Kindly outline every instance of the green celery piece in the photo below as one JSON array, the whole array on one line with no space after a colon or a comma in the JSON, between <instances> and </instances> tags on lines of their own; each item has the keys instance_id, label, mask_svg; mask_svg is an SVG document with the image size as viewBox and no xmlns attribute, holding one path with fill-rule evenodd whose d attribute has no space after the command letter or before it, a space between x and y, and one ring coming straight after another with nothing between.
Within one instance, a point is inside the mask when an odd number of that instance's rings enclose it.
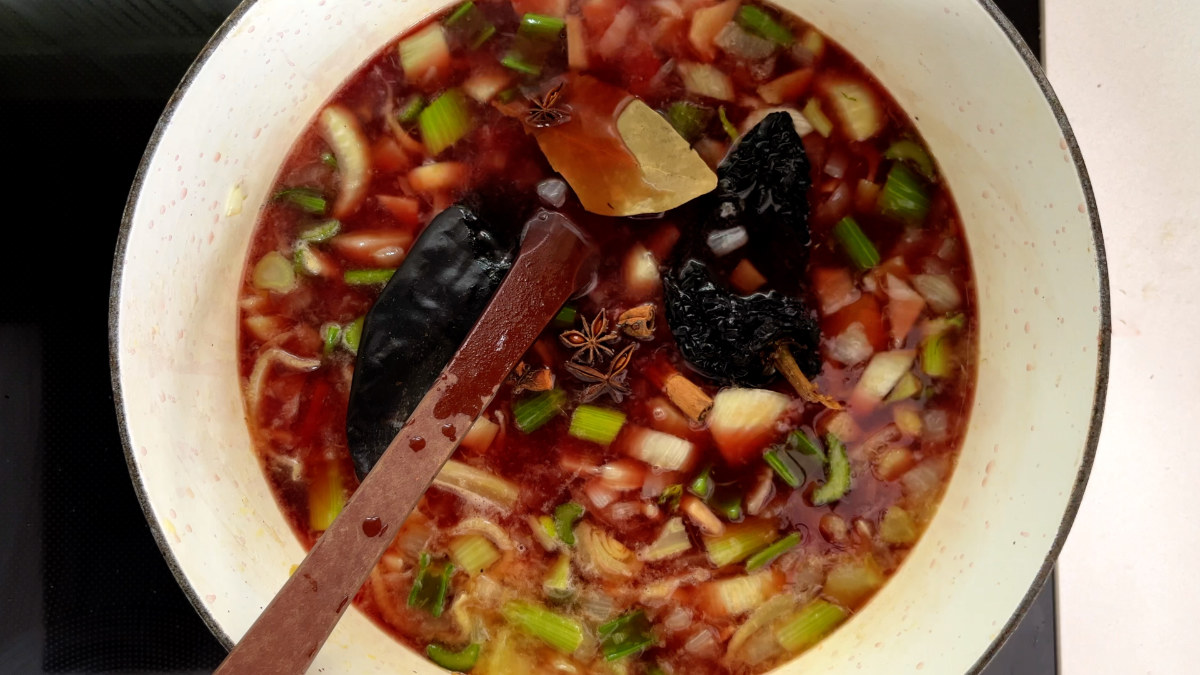
<instances>
[{"instance_id":1,"label":"green celery piece","mask_svg":"<svg viewBox=\"0 0 1200 675\"><path fill-rule=\"evenodd\" d=\"M473 2L469 0L461 5L445 20L444 25L472 49L477 49L495 34L496 28L478 9Z\"/></svg>"},{"instance_id":2,"label":"green celery piece","mask_svg":"<svg viewBox=\"0 0 1200 675\"><path fill-rule=\"evenodd\" d=\"M274 200L283 201L295 206L305 212L323 216L327 209L327 202L321 192L313 188L301 187L283 189L274 195Z\"/></svg>"},{"instance_id":3,"label":"green celery piece","mask_svg":"<svg viewBox=\"0 0 1200 675\"><path fill-rule=\"evenodd\" d=\"M865 235L853 217L847 216L837 223L834 228L834 235L852 261L862 270L869 270L880 263L880 255L874 245Z\"/></svg>"},{"instance_id":4,"label":"green celery piece","mask_svg":"<svg viewBox=\"0 0 1200 675\"><path fill-rule=\"evenodd\" d=\"M321 332L323 339L323 353L327 356L331 355L339 343L342 332L342 327L335 323L327 323L322 326Z\"/></svg>"},{"instance_id":5,"label":"green celery piece","mask_svg":"<svg viewBox=\"0 0 1200 675\"><path fill-rule=\"evenodd\" d=\"M752 573L768 565L781 555L799 544L802 538L800 532L794 532L773 543L764 549L750 556L746 562L746 571Z\"/></svg>"},{"instance_id":6,"label":"green celery piece","mask_svg":"<svg viewBox=\"0 0 1200 675\"><path fill-rule=\"evenodd\" d=\"M742 501L742 495L733 486L718 489L711 504L727 521L736 522L741 520L743 516Z\"/></svg>"},{"instance_id":7,"label":"green celery piece","mask_svg":"<svg viewBox=\"0 0 1200 675\"><path fill-rule=\"evenodd\" d=\"M936 177L936 172L933 161L927 150L919 143L911 139L901 139L891 144L884 152L884 157L891 160L906 161L913 165L922 176L930 181L934 181Z\"/></svg>"},{"instance_id":8,"label":"green celery piece","mask_svg":"<svg viewBox=\"0 0 1200 675\"><path fill-rule=\"evenodd\" d=\"M351 270L345 271L343 276L346 284L353 285L368 285L385 284L394 274L396 270L392 269L373 269Z\"/></svg>"},{"instance_id":9,"label":"green celery piece","mask_svg":"<svg viewBox=\"0 0 1200 675\"><path fill-rule=\"evenodd\" d=\"M607 661L612 661L641 651L657 643L652 631L650 623L643 611L639 610L624 615L599 626L597 630L601 641L601 649Z\"/></svg>"},{"instance_id":10,"label":"green celery piece","mask_svg":"<svg viewBox=\"0 0 1200 675\"><path fill-rule=\"evenodd\" d=\"M322 152L320 156L320 161L326 166L335 170L338 168L336 157L332 152Z\"/></svg>"},{"instance_id":11,"label":"green celery piece","mask_svg":"<svg viewBox=\"0 0 1200 675\"><path fill-rule=\"evenodd\" d=\"M401 124L406 125L415 124L418 120L420 114L427 104L426 99L420 94L414 94L409 97L401 108L396 114L396 118Z\"/></svg>"},{"instance_id":12,"label":"green celery piece","mask_svg":"<svg viewBox=\"0 0 1200 675\"><path fill-rule=\"evenodd\" d=\"M815 506L822 506L841 499L851 487L851 469L845 446L834 434L826 434L826 441L829 451L829 459L826 482L812 492L812 501Z\"/></svg>"},{"instance_id":13,"label":"green celery piece","mask_svg":"<svg viewBox=\"0 0 1200 675\"><path fill-rule=\"evenodd\" d=\"M512 409L514 422L518 429L525 433L531 433L542 427L561 412L566 399L566 393L556 388L513 402Z\"/></svg>"},{"instance_id":14,"label":"green celery piece","mask_svg":"<svg viewBox=\"0 0 1200 675\"><path fill-rule=\"evenodd\" d=\"M803 482L806 476L804 471L790 454L789 449L779 446L774 446L764 451L763 459L786 484L793 488L798 488Z\"/></svg>"},{"instance_id":15,"label":"green celery piece","mask_svg":"<svg viewBox=\"0 0 1200 675\"><path fill-rule=\"evenodd\" d=\"M342 329L342 343L351 353L356 354L360 343L365 316L360 316Z\"/></svg>"},{"instance_id":16,"label":"green celery piece","mask_svg":"<svg viewBox=\"0 0 1200 675\"><path fill-rule=\"evenodd\" d=\"M732 141L736 141L739 136L736 126L731 123L727 116L726 111L724 106L719 106L718 111L718 116L723 128Z\"/></svg>"},{"instance_id":17,"label":"green celery piece","mask_svg":"<svg viewBox=\"0 0 1200 675\"><path fill-rule=\"evenodd\" d=\"M797 450L803 454L818 458L823 464L828 461L826 454L820 443L811 437L802 429L795 429L787 436L787 443L789 448Z\"/></svg>"},{"instance_id":18,"label":"green celery piece","mask_svg":"<svg viewBox=\"0 0 1200 675\"><path fill-rule=\"evenodd\" d=\"M444 610L449 587L450 579L454 571L454 565L448 562L444 563L439 571L434 571L429 553L423 551L419 557L418 570L407 600L407 606L414 608L427 609L433 617L440 617Z\"/></svg>"},{"instance_id":19,"label":"green celery piece","mask_svg":"<svg viewBox=\"0 0 1200 675\"><path fill-rule=\"evenodd\" d=\"M553 320L554 326L561 328L569 328L574 325L577 315L577 309L569 304L562 307Z\"/></svg>"},{"instance_id":20,"label":"green celery piece","mask_svg":"<svg viewBox=\"0 0 1200 675\"><path fill-rule=\"evenodd\" d=\"M326 241L334 237L340 232L341 224L339 220L335 219L329 219L301 231L298 236L299 240L312 243L317 243Z\"/></svg>"},{"instance_id":21,"label":"green celery piece","mask_svg":"<svg viewBox=\"0 0 1200 675\"><path fill-rule=\"evenodd\" d=\"M570 436L606 446L612 443L620 431L626 419L625 413L607 408L585 404L577 407L573 414L568 432Z\"/></svg>"},{"instance_id":22,"label":"green celery piece","mask_svg":"<svg viewBox=\"0 0 1200 675\"><path fill-rule=\"evenodd\" d=\"M507 621L564 653L569 654L574 653L583 642L584 634L582 625L572 618L560 615L528 602L514 600L506 603L501 609L501 613Z\"/></svg>"},{"instance_id":23,"label":"green celery piece","mask_svg":"<svg viewBox=\"0 0 1200 675\"><path fill-rule=\"evenodd\" d=\"M908 222L919 223L923 221L929 210L931 201L925 185L920 177L903 163L897 162L890 169L883 188L880 193L878 204L881 213Z\"/></svg>"},{"instance_id":24,"label":"green celery piece","mask_svg":"<svg viewBox=\"0 0 1200 675\"><path fill-rule=\"evenodd\" d=\"M475 643L470 644L457 653L436 643L430 643L426 650L428 657L436 664L451 671L458 672L468 672L476 665L480 652L480 645Z\"/></svg>"},{"instance_id":25,"label":"green celery piece","mask_svg":"<svg viewBox=\"0 0 1200 675\"><path fill-rule=\"evenodd\" d=\"M453 88L444 92L432 101L418 114L417 123L430 156L436 156L461 139L473 128L473 122L470 105L466 97L460 90Z\"/></svg>"},{"instance_id":26,"label":"green celery piece","mask_svg":"<svg viewBox=\"0 0 1200 675\"><path fill-rule=\"evenodd\" d=\"M580 504L573 502L567 502L556 507L554 514L555 531L557 536L561 541L569 546L574 546L576 542L574 531L575 525L583 517L584 509Z\"/></svg>"},{"instance_id":27,"label":"green celery piece","mask_svg":"<svg viewBox=\"0 0 1200 675\"><path fill-rule=\"evenodd\" d=\"M542 587L547 596L556 601L565 601L571 597L570 557L568 553L562 553L550 567L543 581Z\"/></svg>"},{"instance_id":28,"label":"green celery piece","mask_svg":"<svg viewBox=\"0 0 1200 675\"><path fill-rule=\"evenodd\" d=\"M501 60L501 64L508 68L521 73L533 76L541 75L541 66L528 62L519 52L513 51L504 56Z\"/></svg>"},{"instance_id":29,"label":"green celery piece","mask_svg":"<svg viewBox=\"0 0 1200 675\"><path fill-rule=\"evenodd\" d=\"M673 484L666 487L658 498L658 503L667 507L669 511L674 511L679 505L683 492L683 484Z\"/></svg>"},{"instance_id":30,"label":"green celery piece","mask_svg":"<svg viewBox=\"0 0 1200 675\"><path fill-rule=\"evenodd\" d=\"M703 131L710 121L712 114L712 110L704 106L687 101L677 101L670 104L666 110L665 117L674 129L689 143L695 140Z\"/></svg>"},{"instance_id":31,"label":"green celery piece","mask_svg":"<svg viewBox=\"0 0 1200 675\"><path fill-rule=\"evenodd\" d=\"M688 491L703 500L707 500L711 495L713 490L713 483L711 477L711 466L706 466L692 481L688 487Z\"/></svg>"},{"instance_id":32,"label":"green celery piece","mask_svg":"<svg viewBox=\"0 0 1200 675\"><path fill-rule=\"evenodd\" d=\"M783 623L776 632L776 639L781 646L790 652L795 653L812 646L846 619L849 613L845 609L824 600L815 599Z\"/></svg>"},{"instance_id":33,"label":"green celery piece","mask_svg":"<svg viewBox=\"0 0 1200 675\"><path fill-rule=\"evenodd\" d=\"M773 42L782 47L790 47L796 40L790 31L769 14L760 8L749 5L741 6L735 19L738 24L749 32Z\"/></svg>"},{"instance_id":34,"label":"green celery piece","mask_svg":"<svg viewBox=\"0 0 1200 675\"><path fill-rule=\"evenodd\" d=\"M296 247L294 255L294 264L296 271L309 276L320 276L322 264L307 242L300 241Z\"/></svg>"},{"instance_id":35,"label":"green celery piece","mask_svg":"<svg viewBox=\"0 0 1200 675\"><path fill-rule=\"evenodd\" d=\"M522 18L518 30L519 34L538 40L555 40L560 36L565 26L565 21L560 18L532 13L525 13Z\"/></svg>"},{"instance_id":36,"label":"green celery piece","mask_svg":"<svg viewBox=\"0 0 1200 675\"><path fill-rule=\"evenodd\" d=\"M948 353L949 349L947 344L948 338L946 331L928 337L923 341L921 351L921 366L923 371L930 376L936 378L943 378L951 374L953 369Z\"/></svg>"},{"instance_id":37,"label":"green celery piece","mask_svg":"<svg viewBox=\"0 0 1200 675\"><path fill-rule=\"evenodd\" d=\"M428 552L423 551L419 554L418 565L418 571L414 577L414 581L407 600L407 607L416 607L420 606L421 601L425 586L427 582L427 572L430 565L431 558Z\"/></svg>"}]
</instances>

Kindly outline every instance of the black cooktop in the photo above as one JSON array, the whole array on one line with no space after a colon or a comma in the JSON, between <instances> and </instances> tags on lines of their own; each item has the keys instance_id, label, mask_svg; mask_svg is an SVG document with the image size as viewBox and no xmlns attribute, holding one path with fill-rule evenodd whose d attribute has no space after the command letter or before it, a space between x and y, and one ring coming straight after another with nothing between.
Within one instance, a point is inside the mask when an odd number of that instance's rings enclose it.
<instances>
[{"instance_id":1,"label":"black cooktop","mask_svg":"<svg viewBox=\"0 0 1200 675\"><path fill-rule=\"evenodd\" d=\"M48 673L186 673L211 671L225 654L182 594L155 544L133 492L117 430L108 365L107 318L110 275L121 215L136 168L165 102L197 53L237 3L229 0L0 0L0 165L4 166L0 255L6 283L0 298L0 675ZM985 671L985 675L1056 675L1057 667L1054 596L1052 579L1020 626ZM1040 54L1040 9L1037 0L996 0L1035 51Z\"/></svg>"}]
</instances>

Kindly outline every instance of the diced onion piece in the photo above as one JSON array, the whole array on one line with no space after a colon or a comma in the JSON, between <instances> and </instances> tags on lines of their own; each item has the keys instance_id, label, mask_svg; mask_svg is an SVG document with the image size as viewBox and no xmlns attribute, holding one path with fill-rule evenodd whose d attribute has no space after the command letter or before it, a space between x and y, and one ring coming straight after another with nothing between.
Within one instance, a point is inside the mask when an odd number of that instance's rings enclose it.
<instances>
[{"instance_id":1,"label":"diced onion piece","mask_svg":"<svg viewBox=\"0 0 1200 675\"><path fill-rule=\"evenodd\" d=\"M885 291L889 298L885 311L889 324L893 341L902 343L926 306L926 299L907 284L892 274L887 274L885 281Z\"/></svg>"},{"instance_id":2,"label":"diced onion piece","mask_svg":"<svg viewBox=\"0 0 1200 675\"><path fill-rule=\"evenodd\" d=\"M561 601L569 598L572 594L572 584L570 562L570 555L564 552L552 564L543 580L542 587L547 596L552 599Z\"/></svg>"},{"instance_id":3,"label":"diced onion piece","mask_svg":"<svg viewBox=\"0 0 1200 675\"><path fill-rule=\"evenodd\" d=\"M458 568L463 570L471 576L478 575L500 559L500 554L488 539L478 534L468 534L452 538L448 545L450 558Z\"/></svg>"},{"instance_id":4,"label":"diced onion piece","mask_svg":"<svg viewBox=\"0 0 1200 675\"><path fill-rule=\"evenodd\" d=\"M626 454L661 470L673 471L686 470L693 464L696 454L696 446L687 440L659 431L638 426L631 426L624 439L624 450Z\"/></svg>"},{"instance_id":5,"label":"diced onion piece","mask_svg":"<svg viewBox=\"0 0 1200 675\"><path fill-rule=\"evenodd\" d=\"M689 29L688 36L689 41L694 50L707 61L713 60L718 55L714 40L724 27L732 21L738 10L742 0L726 0L719 4L694 11Z\"/></svg>"},{"instance_id":6,"label":"diced onion piece","mask_svg":"<svg viewBox=\"0 0 1200 675\"><path fill-rule=\"evenodd\" d=\"M582 568L586 572L604 577L629 578L634 577L643 565L632 551L604 530L584 521L575 529Z\"/></svg>"},{"instance_id":7,"label":"diced onion piece","mask_svg":"<svg viewBox=\"0 0 1200 675\"><path fill-rule=\"evenodd\" d=\"M799 110L789 107L766 107L756 109L747 115L739 127L742 133L746 133L770 114L776 112L787 112L792 119L793 125L798 136L802 137L814 131L814 127L804 115Z\"/></svg>"},{"instance_id":8,"label":"diced onion piece","mask_svg":"<svg viewBox=\"0 0 1200 675\"><path fill-rule=\"evenodd\" d=\"M877 406L911 368L916 358L916 350L906 349L879 353L873 356L851 394L849 401L851 407L862 410L869 410Z\"/></svg>"},{"instance_id":9,"label":"diced onion piece","mask_svg":"<svg viewBox=\"0 0 1200 675\"><path fill-rule=\"evenodd\" d=\"M548 178L539 182L536 188L538 196L545 204L556 208L560 208L565 204L569 189L566 182L557 178Z\"/></svg>"},{"instance_id":10,"label":"diced onion piece","mask_svg":"<svg viewBox=\"0 0 1200 675\"><path fill-rule=\"evenodd\" d=\"M853 415L844 411L839 411L822 420L825 433L832 434L842 441L851 442L859 438L862 434L862 429L855 420Z\"/></svg>"},{"instance_id":11,"label":"diced onion piece","mask_svg":"<svg viewBox=\"0 0 1200 675\"><path fill-rule=\"evenodd\" d=\"M758 87L758 94L766 102L773 105L777 105L786 101L793 101L804 95L807 91L813 75L813 69L805 68L786 74Z\"/></svg>"},{"instance_id":12,"label":"diced onion piece","mask_svg":"<svg viewBox=\"0 0 1200 675\"><path fill-rule=\"evenodd\" d=\"M905 510L898 506L891 506L887 510L880 522L879 529L880 538L886 543L894 545L910 545L915 543L918 535L916 525L911 515Z\"/></svg>"},{"instance_id":13,"label":"diced onion piece","mask_svg":"<svg viewBox=\"0 0 1200 675\"><path fill-rule=\"evenodd\" d=\"M735 617L742 615L764 604L782 588L783 577L776 572L768 570L754 574L734 576L708 582L700 587L699 592L708 611L713 615Z\"/></svg>"},{"instance_id":14,"label":"diced onion piece","mask_svg":"<svg viewBox=\"0 0 1200 675\"><path fill-rule=\"evenodd\" d=\"M474 499L493 506L505 512L511 511L518 499L519 489L516 484L485 471L455 460L449 460L443 467L433 481L433 485L468 499Z\"/></svg>"},{"instance_id":15,"label":"diced onion piece","mask_svg":"<svg viewBox=\"0 0 1200 675\"><path fill-rule=\"evenodd\" d=\"M375 200L401 224L407 227L414 228L421 224L420 211L420 203L416 198L393 195L376 195Z\"/></svg>"},{"instance_id":16,"label":"diced onion piece","mask_svg":"<svg viewBox=\"0 0 1200 675\"><path fill-rule=\"evenodd\" d=\"M768 655L759 654L759 650L752 648L761 638L765 629L775 623L778 619L794 609L797 601L790 593L773 594L773 596L757 608L737 630L729 640L726 651L729 661L743 663L747 665L756 665L766 659Z\"/></svg>"},{"instance_id":17,"label":"diced onion piece","mask_svg":"<svg viewBox=\"0 0 1200 675\"><path fill-rule=\"evenodd\" d=\"M726 526L703 502L692 495L684 495L680 503L680 510L687 515L691 521L705 533L714 536L719 536L725 532Z\"/></svg>"},{"instance_id":18,"label":"diced onion piece","mask_svg":"<svg viewBox=\"0 0 1200 675\"><path fill-rule=\"evenodd\" d=\"M461 442L461 446L472 452L479 453L485 452L498 434L500 427L485 416L481 416L475 420L470 429Z\"/></svg>"},{"instance_id":19,"label":"diced onion piece","mask_svg":"<svg viewBox=\"0 0 1200 675\"><path fill-rule=\"evenodd\" d=\"M296 270L308 276L321 277L332 279L340 276L340 270L327 254L311 246L306 242L302 241L297 243L294 260Z\"/></svg>"},{"instance_id":20,"label":"diced onion piece","mask_svg":"<svg viewBox=\"0 0 1200 675\"><path fill-rule=\"evenodd\" d=\"M624 491L642 488L647 472L646 466L636 460L626 458L612 461L600 466L598 470L599 479L614 490Z\"/></svg>"},{"instance_id":21,"label":"diced onion piece","mask_svg":"<svg viewBox=\"0 0 1200 675\"><path fill-rule=\"evenodd\" d=\"M377 229L375 230L361 230L340 234L329 241L330 244L345 261L360 265L381 268L396 268L402 262L413 239L413 233L396 229Z\"/></svg>"},{"instance_id":22,"label":"diced onion piece","mask_svg":"<svg viewBox=\"0 0 1200 675\"><path fill-rule=\"evenodd\" d=\"M863 362L874 353L874 349L861 322L854 322L830 341L828 353L831 358L845 365L850 366Z\"/></svg>"},{"instance_id":23,"label":"diced onion piece","mask_svg":"<svg viewBox=\"0 0 1200 675\"><path fill-rule=\"evenodd\" d=\"M659 274L658 263L653 254L640 244L635 244L630 250L627 256L624 269L625 291L631 298L638 299L649 297L656 293L661 285L661 278Z\"/></svg>"},{"instance_id":24,"label":"diced onion piece","mask_svg":"<svg viewBox=\"0 0 1200 675\"><path fill-rule=\"evenodd\" d=\"M904 447L891 447L879 454L873 461L873 471L880 480L889 482L897 480L916 465L916 459L912 451Z\"/></svg>"},{"instance_id":25,"label":"diced onion piece","mask_svg":"<svg viewBox=\"0 0 1200 675\"><path fill-rule=\"evenodd\" d=\"M856 81L845 80L831 83L827 86L827 97L841 123L842 128L851 141L864 141L876 135L882 128L884 120L882 110L872 90L864 84Z\"/></svg>"},{"instance_id":26,"label":"diced onion piece","mask_svg":"<svg viewBox=\"0 0 1200 675\"><path fill-rule=\"evenodd\" d=\"M802 111L802 115L808 120L814 130L822 136L828 138L832 132L833 128L833 123L823 111L818 98L813 96L806 104Z\"/></svg>"},{"instance_id":27,"label":"diced onion piece","mask_svg":"<svg viewBox=\"0 0 1200 675\"><path fill-rule=\"evenodd\" d=\"M897 427L904 433L910 436L916 437L920 436L923 424L922 418L915 405L902 403L893 406L893 419ZM906 381L902 379L901 384ZM905 376L910 376L911 372ZM899 389L899 383L896 388Z\"/></svg>"},{"instance_id":28,"label":"diced onion piece","mask_svg":"<svg viewBox=\"0 0 1200 675\"><path fill-rule=\"evenodd\" d=\"M490 102L502 91L508 88L512 82L512 76L510 72L500 69L473 70L473 74L462 83L462 89L467 95L479 103L486 104Z\"/></svg>"},{"instance_id":29,"label":"diced onion piece","mask_svg":"<svg viewBox=\"0 0 1200 675\"><path fill-rule=\"evenodd\" d=\"M690 93L724 101L732 101L736 98L732 81L728 75L716 67L710 64L687 62L681 62L677 65L685 87Z\"/></svg>"},{"instance_id":30,"label":"diced onion piece","mask_svg":"<svg viewBox=\"0 0 1200 675\"><path fill-rule=\"evenodd\" d=\"M962 297L955 283L947 275L920 274L914 276L912 281L918 293L922 295L929 304L932 311L945 314L956 309L962 304Z\"/></svg>"},{"instance_id":31,"label":"diced onion piece","mask_svg":"<svg viewBox=\"0 0 1200 675\"><path fill-rule=\"evenodd\" d=\"M619 496L619 492L611 486L604 482L598 479L593 479L584 485L584 493L592 504L597 509L603 509L614 502Z\"/></svg>"},{"instance_id":32,"label":"diced onion piece","mask_svg":"<svg viewBox=\"0 0 1200 675\"><path fill-rule=\"evenodd\" d=\"M572 70L583 71L588 69L589 63L585 33L582 19L577 15L572 14L565 17L565 24L568 58L568 65Z\"/></svg>"},{"instance_id":33,"label":"diced onion piece","mask_svg":"<svg viewBox=\"0 0 1200 675\"><path fill-rule=\"evenodd\" d=\"M660 532L659 536L651 544L640 551L638 556L641 560L649 562L662 560L676 556L691 549L692 546L681 517L674 517L667 521Z\"/></svg>"},{"instance_id":34,"label":"diced onion piece","mask_svg":"<svg viewBox=\"0 0 1200 675\"><path fill-rule=\"evenodd\" d=\"M754 61L765 59L775 52L777 45L773 42L750 32L746 30L735 22L725 24L714 39L714 43L723 51L736 58Z\"/></svg>"},{"instance_id":35,"label":"diced onion piece","mask_svg":"<svg viewBox=\"0 0 1200 675\"><path fill-rule=\"evenodd\" d=\"M596 43L595 48L596 53L603 58L608 59L612 58L628 47L631 33L638 19L638 11L631 6L624 6L616 15L604 33Z\"/></svg>"},{"instance_id":36,"label":"diced onion piece","mask_svg":"<svg viewBox=\"0 0 1200 675\"><path fill-rule=\"evenodd\" d=\"M369 147L357 119L351 111L340 105L330 105L322 111L319 122L322 137L330 146L337 160L339 180L338 195L332 211L334 218L342 218L354 212L362 202L369 184L369 175L371 163Z\"/></svg>"},{"instance_id":37,"label":"diced onion piece","mask_svg":"<svg viewBox=\"0 0 1200 675\"><path fill-rule=\"evenodd\" d=\"M844 606L854 608L881 587L884 581L883 575L873 557L869 554L862 558L846 561L834 566L827 574L823 593Z\"/></svg>"},{"instance_id":38,"label":"diced onion piece","mask_svg":"<svg viewBox=\"0 0 1200 675\"><path fill-rule=\"evenodd\" d=\"M252 282L255 287L262 290L268 290L285 293L295 289L297 282L293 263L277 251L270 251L261 258L255 265L253 273Z\"/></svg>"},{"instance_id":39,"label":"diced onion piece","mask_svg":"<svg viewBox=\"0 0 1200 675\"><path fill-rule=\"evenodd\" d=\"M709 427L714 440L725 459L732 465L740 465L761 454L762 450L776 433L775 422L787 408L789 401L787 396L771 390L742 388L730 388L720 391L714 398L713 407L708 417Z\"/></svg>"},{"instance_id":40,"label":"diced onion piece","mask_svg":"<svg viewBox=\"0 0 1200 675\"><path fill-rule=\"evenodd\" d=\"M286 320L282 317L278 315L256 315L252 316L246 316L243 320L243 327L256 339L262 341L267 341L282 332L287 324Z\"/></svg>"},{"instance_id":41,"label":"diced onion piece","mask_svg":"<svg viewBox=\"0 0 1200 675\"><path fill-rule=\"evenodd\" d=\"M783 622L776 631L776 639L785 650L796 653L808 648L815 644L845 620L849 614L845 609L821 599L815 599L794 615Z\"/></svg>"},{"instance_id":42,"label":"diced onion piece","mask_svg":"<svg viewBox=\"0 0 1200 675\"><path fill-rule=\"evenodd\" d=\"M823 35L815 29L809 28L802 35L800 43L814 58L819 60L824 54L825 50L825 39Z\"/></svg>"},{"instance_id":43,"label":"diced onion piece","mask_svg":"<svg viewBox=\"0 0 1200 675\"><path fill-rule=\"evenodd\" d=\"M828 316L858 300L861 296L861 292L856 286L849 270L845 268L818 268L812 272L814 289L818 297L822 314Z\"/></svg>"},{"instance_id":44,"label":"diced onion piece","mask_svg":"<svg viewBox=\"0 0 1200 675\"><path fill-rule=\"evenodd\" d=\"M449 190L460 187L468 174L467 166L459 162L445 161L422 165L411 170L407 175L409 181L412 187L419 192L426 193L432 193L444 190Z\"/></svg>"},{"instance_id":45,"label":"diced onion piece","mask_svg":"<svg viewBox=\"0 0 1200 675\"><path fill-rule=\"evenodd\" d=\"M684 646L684 651L691 655L702 658L715 658L719 651L720 646L717 640L716 630L710 626L702 626L692 637L688 639Z\"/></svg>"},{"instance_id":46,"label":"diced onion piece","mask_svg":"<svg viewBox=\"0 0 1200 675\"><path fill-rule=\"evenodd\" d=\"M398 48L400 60L406 79L412 82L423 83L436 79L439 73L450 65L451 55L442 25L435 23L400 41Z\"/></svg>"},{"instance_id":47,"label":"diced onion piece","mask_svg":"<svg viewBox=\"0 0 1200 675\"><path fill-rule=\"evenodd\" d=\"M526 519L535 540L542 545L545 550L550 551L556 550L560 545L556 537L555 525L553 520L549 515L535 516L530 515Z\"/></svg>"},{"instance_id":48,"label":"diced onion piece","mask_svg":"<svg viewBox=\"0 0 1200 675\"><path fill-rule=\"evenodd\" d=\"M747 519L746 521L727 525L724 533L714 536L703 536L703 541L710 559L718 568L739 562L771 544L779 536L771 521L763 519Z\"/></svg>"}]
</instances>

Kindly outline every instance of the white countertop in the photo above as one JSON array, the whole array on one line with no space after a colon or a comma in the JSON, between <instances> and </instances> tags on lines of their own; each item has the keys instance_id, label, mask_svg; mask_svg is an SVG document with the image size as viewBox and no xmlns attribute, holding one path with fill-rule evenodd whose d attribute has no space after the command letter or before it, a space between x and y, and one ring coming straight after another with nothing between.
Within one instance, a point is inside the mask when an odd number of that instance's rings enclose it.
<instances>
[{"instance_id":1,"label":"white countertop","mask_svg":"<svg viewBox=\"0 0 1200 675\"><path fill-rule=\"evenodd\" d=\"M1200 536L1194 521L1200 510L1200 277L1200 4L1192 0L1125 2L1090 0L1044 0L1046 70L1071 122L1093 182L1106 242L1112 293L1113 340L1107 407L1098 454L1083 504L1059 563L1060 657L1064 675L1200 673Z\"/></svg>"}]
</instances>

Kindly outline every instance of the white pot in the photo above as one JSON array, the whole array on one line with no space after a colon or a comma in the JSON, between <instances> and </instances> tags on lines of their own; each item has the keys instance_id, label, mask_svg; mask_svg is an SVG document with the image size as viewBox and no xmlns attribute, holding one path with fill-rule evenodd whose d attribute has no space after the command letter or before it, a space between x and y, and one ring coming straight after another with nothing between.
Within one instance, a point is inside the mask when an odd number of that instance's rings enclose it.
<instances>
[{"instance_id":1,"label":"white pot","mask_svg":"<svg viewBox=\"0 0 1200 675\"><path fill-rule=\"evenodd\" d=\"M944 170L964 220L979 290L980 356L978 387L964 448L941 508L905 564L871 602L841 629L778 672L962 673L979 667L1007 635L1048 574L1078 506L1097 442L1107 369L1109 322L1106 273L1096 210L1077 147L1057 101L1030 53L989 0L783 0L778 4L806 18L859 58L908 111ZM241 271L256 214L296 134L352 70L403 29L441 7L437 0L330 2L326 0L257 0L241 5L202 54L159 122L130 197L114 272L111 321L113 377L130 469L149 523L183 588L216 635L228 645L241 636L304 554L278 508L250 446L237 379L236 306ZM312 667L326 673L441 673L355 611L349 611Z\"/></svg>"}]
</instances>

